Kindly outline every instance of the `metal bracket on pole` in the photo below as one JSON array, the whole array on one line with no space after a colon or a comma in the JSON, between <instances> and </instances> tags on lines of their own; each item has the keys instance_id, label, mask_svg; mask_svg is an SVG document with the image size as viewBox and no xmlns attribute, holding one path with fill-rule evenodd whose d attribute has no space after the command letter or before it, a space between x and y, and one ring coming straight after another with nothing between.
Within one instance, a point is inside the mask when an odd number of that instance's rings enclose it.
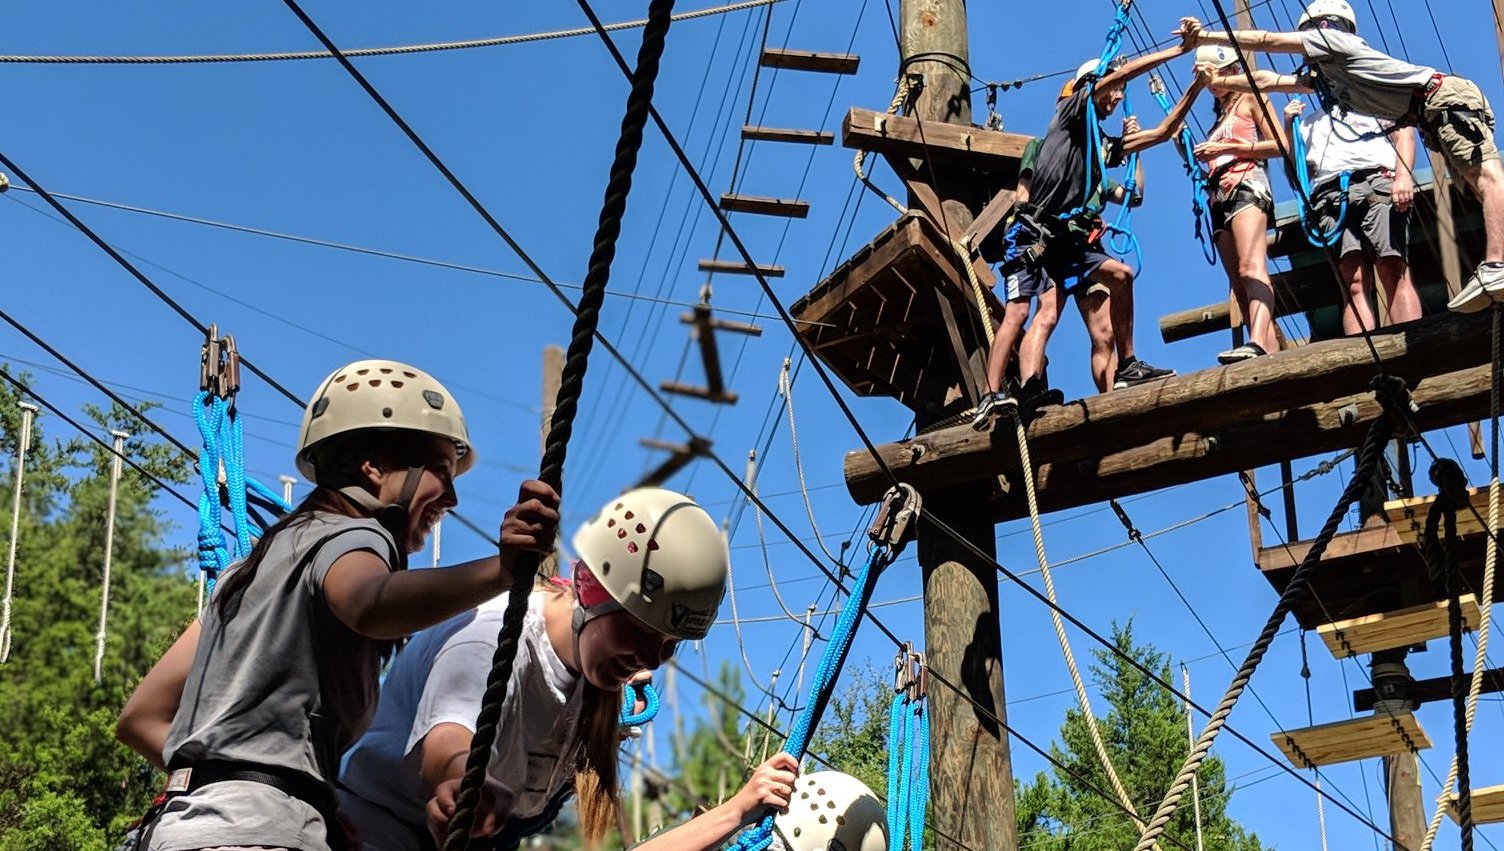
<instances>
[{"instance_id":1,"label":"metal bracket on pole","mask_svg":"<svg viewBox=\"0 0 1504 851\"><path fill-rule=\"evenodd\" d=\"M918 520L922 506L922 498L912 485L901 483L887 491L868 532L869 537L875 545L888 547L896 555L908 541L916 536Z\"/></svg>"},{"instance_id":2,"label":"metal bracket on pole","mask_svg":"<svg viewBox=\"0 0 1504 851\"><path fill-rule=\"evenodd\" d=\"M218 336L217 325L210 324L201 352L200 390L212 393L220 398L233 399L240 386L240 360L234 339L232 335Z\"/></svg>"}]
</instances>

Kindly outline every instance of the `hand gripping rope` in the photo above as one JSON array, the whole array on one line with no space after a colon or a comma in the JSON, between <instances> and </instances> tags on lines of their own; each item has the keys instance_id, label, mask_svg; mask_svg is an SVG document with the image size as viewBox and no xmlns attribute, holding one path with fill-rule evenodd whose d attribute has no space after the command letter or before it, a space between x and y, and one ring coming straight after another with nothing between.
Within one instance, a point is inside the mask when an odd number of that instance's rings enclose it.
<instances>
[{"instance_id":1,"label":"hand gripping rope","mask_svg":"<svg viewBox=\"0 0 1504 851\"><path fill-rule=\"evenodd\" d=\"M557 489L562 489L562 473L583 384L634 173L673 10L673 0L651 0L602 207L572 331L538 478ZM506 609L454 812L444 846L445 851L468 849L481 789L515 661L529 597L536 578L539 560L537 554L524 554L516 562Z\"/></svg>"},{"instance_id":2,"label":"hand gripping rope","mask_svg":"<svg viewBox=\"0 0 1504 851\"><path fill-rule=\"evenodd\" d=\"M1349 170L1341 172L1339 178L1340 208L1334 225L1330 233L1322 231L1319 222L1314 221L1315 209L1309 209L1305 201L1300 202L1299 209L1302 231L1311 245L1318 248L1327 248L1336 245L1342 235L1348 210L1351 174ZM1302 132L1302 119L1296 115L1293 120L1291 139L1295 175L1304 199L1313 198L1309 172L1306 143Z\"/></svg>"},{"instance_id":3,"label":"hand gripping rope","mask_svg":"<svg viewBox=\"0 0 1504 851\"><path fill-rule=\"evenodd\" d=\"M1137 170L1139 159L1139 153L1135 152L1129 155L1125 165L1127 178L1123 185L1123 201L1113 222L1105 226L1104 243L1110 252L1124 259L1131 253L1135 259L1133 271L1135 277L1141 271L1143 263L1141 247L1133 231L1131 222L1135 197L1138 191L1137 181ZM1123 104L1125 114L1132 115L1133 111L1130 101L1125 92Z\"/></svg>"},{"instance_id":4,"label":"hand gripping rope","mask_svg":"<svg viewBox=\"0 0 1504 851\"><path fill-rule=\"evenodd\" d=\"M812 681L811 696L794 720L783 750L801 762L808 748L813 731L829 702L853 641L857 625L866 610L880 573L896 559L903 545L913 533L921 505L919 495L910 485L900 484L887 493L869 534L871 540L869 560L856 575L854 590L842 607ZM766 851L774 841L774 815L769 811L752 827L741 833L729 847L729 851Z\"/></svg>"},{"instance_id":5,"label":"hand gripping rope","mask_svg":"<svg viewBox=\"0 0 1504 851\"><path fill-rule=\"evenodd\" d=\"M648 682L629 684L622 689L623 701L618 723L623 727L637 727L653 721L660 710L661 702L658 691ZM640 696L645 708L640 712L634 712L636 701Z\"/></svg>"},{"instance_id":6,"label":"hand gripping rope","mask_svg":"<svg viewBox=\"0 0 1504 851\"><path fill-rule=\"evenodd\" d=\"M1274 609L1198 739L1136 845L1133 851L1149 851L1165 830L1230 714L1267 652L1295 601L1305 594L1311 576L1352 505L1359 497L1376 470L1386 442L1394 432L1394 423L1406 421L1414 408L1403 380L1396 377L1381 375L1373 380L1374 394L1384 408L1367 432L1354 473L1305 557L1292 574Z\"/></svg>"},{"instance_id":7,"label":"hand gripping rope","mask_svg":"<svg viewBox=\"0 0 1504 851\"><path fill-rule=\"evenodd\" d=\"M1082 205L1060 216L1061 221L1073 219L1084 214L1096 215L1100 213L1105 199L1105 173L1101 158L1100 145L1100 133L1096 131L1098 120L1094 99L1095 85L1121 51L1123 36L1129 24L1132 0L1123 0L1109 29L1097 67L1086 79L1087 92L1085 107L1087 111L1084 193ZM1093 180L1094 169L1097 175Z\"/></svg>"},{"instance_id":8,"label":"hand gripping rope","mask_svg":"<svg viewBox=\"0 0 1504 851\"><path fill-rule=\"evenodd\" d=\"M1202 247L1204 257L1211 266L1217 264L1217 247L1211 238L1212 228L1210 217L1207 189L1207 173L1194 154L1194 138L1189 128L1182 125L1178 137L1178 147L1191 183L1192 199L1192 210L1196 238ZM1156 75L1151 75L1149 85L1150 94L1166 115L1170 115L1174 107L1163 81Z\"/></svg>"},{"instance_id":9,"label":"hand gripping rope","mask_svg":"<svg viewBox=\"0 0 1504 851\"><path fill-rule=\"evenodd\" d=\"M890 851L921 851L929 790L929 754L930 720L925 708L927 693L927 671L923 654L913 650L912 645L906 641L896 660L895 693L890 710L887 809Z\"/></svg>"}]
</instances>

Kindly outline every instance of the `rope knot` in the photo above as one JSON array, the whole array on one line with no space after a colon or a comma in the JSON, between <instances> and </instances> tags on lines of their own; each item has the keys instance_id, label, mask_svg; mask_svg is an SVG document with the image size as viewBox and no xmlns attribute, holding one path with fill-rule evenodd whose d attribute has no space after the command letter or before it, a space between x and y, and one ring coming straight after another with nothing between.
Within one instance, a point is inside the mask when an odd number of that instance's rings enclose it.
<instances>
[{"instance_id":1,"label":"rope knot","mask_svg":"<svg viewBox=\"0 0 1504 851\"><path fill-rule=\"evenodd\" d=\"M1439 489L1434 508L1441 511L1454 512L1468 504L1467 483L1465 472L1455 460L1448 458L1437 458L1428 471L1429 480Z\"/></svg>"},{"instance_id":2,"label":"rope knot","mask_svg":"<svg viewBox=\"0 0 1504 851\"><path fill-rule=\"evenodd\" d=\"M1402 423L1408 421L1410 416L1418 412L1419 408L1411 397L1407 384L1403 378L1385 374L1375 376L1371 383L1371 387L1377 400L1385 412L1396 422Z\"/></svg>"}]
</instances>

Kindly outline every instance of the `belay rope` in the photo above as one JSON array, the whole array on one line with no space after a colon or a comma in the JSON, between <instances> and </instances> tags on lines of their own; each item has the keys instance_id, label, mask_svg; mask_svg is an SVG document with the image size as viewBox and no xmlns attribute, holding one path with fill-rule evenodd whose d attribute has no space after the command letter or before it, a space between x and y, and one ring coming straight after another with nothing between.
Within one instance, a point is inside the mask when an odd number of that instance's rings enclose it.
<instances>
[{"instance_id":1,"label":"belay rope","mask_svg":"<svg viewBox=\"0 0 1504 851\"><path fill-rule=\"evenodd\" d=\"M1127 177L1123 185L1123 200L1118 212L1113 221L1104 227L1104 244L1110 252L1124 259L1132 253L1136 261L1133 270L1135 277L1142 269L1143 261L1141 247L1132 229L1131 223L1135 197L1138 193L1137 178L1139 154L1135 151L1127 159L1125 165ZM1125 114L1133 115L1132 105L1125 92L1123 104Z\"/></svg>"},{"instance_id":2,"label":"belay rope","mask_svg":"<svg viewBox=\"0 0 1504 851\"><path fill-rule=\"evenodd\" d=\"M1340 207L1333 228L1329 233L1322 230L1320 223L1312 220L1316 214L1315 209L1307 206L1312 194L1306 144L1302 130L1302 119L1298 115L1293 118L1291 141L1295 175L1302 197L1299 208L1302 231L1310 244L1318 248L1327 248L1336 245L1343 232L1349 204L1349 191L1352 173L1349 169L1341 172L1339 178Z\"/></svg>"},{"instance_id":3,"label":"belay rope","mask_svg":"<svg viewBox=\"0 0 1504 851\"><path fill-rule=\"evenodd\" d=\"M925 705L927 694L925 661L922 653L915 652L907 642L897 657L894 696L890 709L887 808L890 851L921 851L929 793L929 761L930 717Z\"/></svg>"},{"instance_id":4,"label":"belay rope","mask_svg":"<svg viewBox=\"0 0 1504 851\"><path fill-rule=\"evenodd\" d=\"M629 194L673 10L673 0L651 0L626 107L578 305L538 478L558 490L562 489L562 473L595 334ZM539 557L526 552L517 559L504 617L454 812L444 845L445 851L468 849L484 777L513 671L530 594L537 575Z\"/></svg>"},{"instance_id":5,"label":"belay rope","mask_svg":"<svg viewBox=\"0 0 1504 851\"><path fill-rule=\"evenodd\" d=\"M13 488L13 509L8 546L8 554L3 602L0 606L0 664L8 661L12 645L12 630L11 625L15 570L18 541L20 512L22 507L22 491L26 454L30 447L33 419L38 410L37 406L27 403L21 403L21 430L17 440L17 452Z\"/></svg>"},{"instance_id":6,"label":"belay rope","mask_svg":"<svg viewBox=\"0 0 1504 851\"><path fill-rule=\"evenodd\" d=\"M1131 19L1130 13L1133 0L1123 0L1109 29L1097 67L1086 79L1085 170L1083 184L1083 199L1080 206L1060 215L1061 221L1068 221L1084 215L1098 215L1105 202L1106 177L1100 149L1101 137L1094 97L1096 83L1107 71L1121 50L1123 37ZM1093 170L1097 173L1094 181Z\"/></svg>"},{"instance_id":7,"label":"belay rope","mask_svg":"<svg viewBox=\"0 0 1504 851\"><path fill-rule=\"evenodd\" d=\"M661 701L656 689L649 683L629 684L622 689L623 700L618 723L623 727L636 727L650 722L655 719L660 709ZM645 708L640 712L635 711L635 704L638 697L642 699Z\"/></svg>"},{"instance_id":8,"label":"belay rope","mask_svg":"<svg viewBox=\"0 0 1504 851\"><path fill-rule=\"evenodd\" d=\"M802 763L812 735L830 699L851 647L860 618L866 610L880 573L896 559L906 539L913 530L920 506L919 497L910 485L901 485L889 491L869 533L872 540L869 559L854 578L854 590L842 607L812 680L810 699L805 702L791 726L783 750ZM766 851L774 842L774 815L769 811L753 826L745 830L728 846L728 851Z\"/></svg>"},{"instance_id":9,"label":"belay rope","mask_svg":"<svg viewBox=\"0 0 1504 851\"><path fill-rule=\"evenodd\" d=\"M1202 247L1204 257L1211 266L1217 264L1217 249L1212 237L1213 226L1210 217L1207 186L1208 174L1194 154L1195 143L1190 129L1182 123L1177 139L1179 152L1183 160L1191 184L1192 198L1192 210L1195 236ZM1167 116L1175 109L1164 83L1157 75L1151 75L1149 86L1150 94Z\"/></svg>"}]
</instances>

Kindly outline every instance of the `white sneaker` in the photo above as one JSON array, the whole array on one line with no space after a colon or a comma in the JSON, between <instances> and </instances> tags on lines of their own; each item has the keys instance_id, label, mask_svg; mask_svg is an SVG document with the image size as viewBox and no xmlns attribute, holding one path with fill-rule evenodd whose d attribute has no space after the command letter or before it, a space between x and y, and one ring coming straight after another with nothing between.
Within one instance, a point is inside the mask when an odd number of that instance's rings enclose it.
<instances>
[{"instance_id":1,"label":"white sneaker","mask_svg":"<svg viewBox=\"0 0 1504 851\"><path fill-rule=\"evenodd\" d=\"M1473 313L1486 309L1495 301L1504 301L1504 267L1480 264L1458 295L1449 301L1448 306L1449 310L1462 313Z\"/></svg>"}]
</instances>

